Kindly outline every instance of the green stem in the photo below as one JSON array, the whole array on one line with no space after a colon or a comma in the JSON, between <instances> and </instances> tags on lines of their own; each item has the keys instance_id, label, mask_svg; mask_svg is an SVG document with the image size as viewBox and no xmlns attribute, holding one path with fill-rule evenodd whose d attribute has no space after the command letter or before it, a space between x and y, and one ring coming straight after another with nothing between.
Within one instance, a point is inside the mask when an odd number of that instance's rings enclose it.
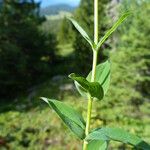
<instances>
[{"instance_id":1,"label":"green stem","mask_svg":"<svg viewBox=\"0 0 150 150\"><path fill-rule=\"evenodd\" d=\"M88 102L87 115L87 119L85 133L86 137L89 133L90 127L91 118L92 106L92 104L93 100L90 94L88 97ZM93 54L93 64L92 73L91 82L94 82L95 78L96 69L97 59L97 51L94 51ZM87 145L88 143L84 140L83 146L83 150L87 150Z\"/></svg>"},{"instance_id":2,"label":"green stem","mask_svg":"<svg viewBox=\"0 0 150 150\"><path fill-rule=\"evenodd\" d=\"M91 117L92 105L92 99L90 95L89 95L88 99L88 103L87 116L87 120L86 124L85 135L87 136L89 132L90 126ZM87 145L88 143L84 140L83 146L83 150L87 150Z\"/></svg>"},{"instance_id":3,"label":"green stem","mask_svg":"<svg viewBox=\"0 0 150 150\"><path fill-rule=\"evenodd\" d=\"M98 26L99 28L98 21L98 0L94 0L94 41L97 46L98 42L99 38L98 40L98 33L99 35L98 30Z\"/></svg>"},{"instance_id":4,"label":"green stem","mask_svg":"<svg viewBox=\"0 0 150 150\"><path fill-rule=\"evenodd\" d=\"M94 82L95 80L96 71L97 59L98 52L94 50L93 53L93 62L92 71L91 82Z\"/></svg>"},{"instance_id":5,"label":"green stem","mask_svg":"<svg viewBox=\"0 0 150 150\"><path fill-rule=\"evenodd\" d=\"M94 42L97 46L98 42L98 0L94 0ZM86 124L85 135L87 136L89 134L90 126L91 119L92 105L93 100L91 96L89 94L88 101L87 116L87 120ZM94 82L95 80L96 71L97 59L98 53L94 48L93 50L93 58L92 73L91 82ZM83 146L83 150L87 150L87 143L88 145L87 141L84 140Z\"/></svg>"}]
</instances>

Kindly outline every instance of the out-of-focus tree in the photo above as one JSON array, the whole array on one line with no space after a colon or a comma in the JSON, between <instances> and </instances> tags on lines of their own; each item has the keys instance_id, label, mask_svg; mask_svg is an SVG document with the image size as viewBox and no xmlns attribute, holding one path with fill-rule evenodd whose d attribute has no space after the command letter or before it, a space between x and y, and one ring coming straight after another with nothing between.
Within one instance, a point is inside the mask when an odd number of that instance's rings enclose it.
<instances>
[{"instance_id":1,"label":"out-of-focus tree","mask_svg":"<svg viewBox=\"0 0 150 150\"><path fill-rule=\"evenodd\" d=\"M141 104L146 100L150 99L150 89L149 91L150 85L150 51L149 53L150 47L149 43L150 39L150 20L147 18L150 18L150 3L147 1L141 1L135 0L131 1L125 0L122 3L122 10L134 10L132 15L120 29L117 35L115 35L118 41L116 46L114 49L111 54L112 64L112 70L113 74L112 79L112 84L111 93L108 99L112 99L119 102L124 105L128 104L126 105L132 104L138 107Z\"/></svg>"},{"instance_id":2,"label":"out-of-focus tree","mask_svg":"<svg viewBox=\"0 0 150 150\"><path fill-rule=\"evenodd\" d=\"M51 34L46 34L48 35L43 34L39 27L43 22L44 18L39 16L39 10L40 4L33 1L35 0L5 0L0 11L0 69L0 82L1 88L0 93L0 97L13 97L22 92L23 90L32 85L40 82L50 75L51 69L52 63L53 65L55 59L56 41L55 37Z\"/></svg>"}]
</instances>

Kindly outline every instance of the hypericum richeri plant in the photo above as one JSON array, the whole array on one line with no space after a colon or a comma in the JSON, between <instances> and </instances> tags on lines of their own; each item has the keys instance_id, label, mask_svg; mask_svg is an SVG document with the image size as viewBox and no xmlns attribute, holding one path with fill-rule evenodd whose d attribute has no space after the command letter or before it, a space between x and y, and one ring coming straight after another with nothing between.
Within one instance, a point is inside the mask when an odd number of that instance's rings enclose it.
<instances>
[{"instance_id":1,"label":"hypericum richeri plant","mask_svg":"<svg viewBox=\"0 0 150 150\"><path fill-rule=\"evenodd\" d=\"M113 25L111 29L107 31L105 35L99 41L98 34L98 0L94 0L94 41L92 41L88 35L84 30L74 19L70 18L69 19L75 27L86 40L90 45L93 52L93 60L92 71L88 74L86 78L80 76L75 74L75 73L70 74L69 77L70 78L75 81L74 82L76 87L80 94L88 100L87 117L86 122L84 119L81 114L76 111L71 107L65 104L64 103L54 99L50 99L42 97L41 99L45 101L58 115L77 137L83 140L83 150L106 150L110 141L117 141L134 146L136 149L149 150L150 150L150 145L138 137L118 128L103 127L99 127L95 129L91 130L90 129L90 124L92 107L92 103L97 100L98 101L102 100L108 90L110 81L110 61L108 60L98 65L97 64L97 58L99 50L101 46L106 40L116 29L130 14L129 12L126 13L121 16L117 22Z\"/></svg>"}]
</instances>

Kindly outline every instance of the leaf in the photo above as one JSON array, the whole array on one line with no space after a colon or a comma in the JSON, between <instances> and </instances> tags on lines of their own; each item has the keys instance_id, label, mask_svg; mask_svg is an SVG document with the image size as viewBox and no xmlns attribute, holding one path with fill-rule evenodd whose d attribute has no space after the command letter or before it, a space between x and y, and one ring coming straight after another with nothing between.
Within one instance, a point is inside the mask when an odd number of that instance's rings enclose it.
<instances>
[{"instance_id":1,"label":"leaf","mask_svg":"<svg viewBox=\"0 0 150 150\"><path fill-rule=\"evenodd\" d=\"M87 150L106 150L107 148L107 142L106 141L96 140L92 140L94 141L90 141L88 144Z\"/></svg>"},{"instance_id":2,"label":"leaf","mask_svg":"<svg viewBox=\"0 0 150 150\"><path fill-rule=\"evenodd\" d=\"M98 129L95 130L86 137L86 140L97 140L110 141L110 140L122 142L123 143L132 145L137 148L144 150L150 150L150 145L148 144L140 138L137 136L131 134L121 129L117 128L108 128L107 127Z\"/></svg>"},{"instance_id":3,"label":"leaf","mask_svg":"<svg viewBox=\"0 0 150 150\"><path fill-rule=\"evenodd\" d=\"M97 65L96 69L96 73L95 80L97 82L102 86L104 92L104 96L107 92L109 87L110 81L110 63L108 60L106 61L105 62L98 65ZM79 83L75 82L75 85L78 91L83 97L87 97L87 93L86 91ZM86 79L90 82L91 80L91 76L92 72L90 72Z\"/></svg>"},{"instance_id":4,"label":"leaf","mask_svg":"<svg viewBox=\"0 0 150 150\"><path fill-rule=\"evenodd\" d=\"M73 20L75 19L69 18L68 18L72 23L75 27L80 33L87 41L91 46L92 48L93 46L93 42L92 41L86 32L77 22L78 21Z\"/></svg>"},{"instance_id":5,"label":"leaf","mask_svg":"<svg viewBox=\"0 0 150 150\"><path fill-rule=\"evenodd\" d=\"M128 12L124 14L123 14L118 20L112 27L113 28L109 29L99 42L96 48L98 50L101 46L106 40L118 27L129 15L132 15L130 14L132 13Z\"/></svg>"},{"instance_id":6,"label":"leaf","mask_svg":"<svg viewBox=\"0 0 150 150\"><path fill-rule=\"evenodd\" d=\"M75 81L74 83L75 83L76 88L81 95L82 96L86 98L88 97L87 92L79 83Z\"/></svg>"},{"instance_id":7,"label":"leaf","mask_svg":"<svg viewBox=\"0 0 150 150\"><path fill-rule=\"evenodd\" d=\"M91 96L92 97L97 99L100 100L104 97L104 92L102 86L97 82L91 82L87 81L84 77L79 76L73 73L69 75L69 77L78 83L87 94L88 92Z\"/></svg>"},{"instance_id":8,"label":"leaf","mask_svg":"<svg viewBox=\"0 0 150 150\"><path fill-rule=\"evenodd\" d=\"M74 133L81 139L84 139L85 137L85 122L82 116L82 115L75 111L72 107L68 106L62 102L52 99L48 99L43 97L41 99L45 101L51 108L53 108L58 115L71 130Z\"/></svg>"},{"instance_id":9,"label":"leaf","mask_svg":"<svg viewBox=\"0 0 150 150\"><path fill-rule=\"evenodd\" d=\"M101 85L102 85L102 87L104 91L104 96L107 92L109 87L110 81L110 63L108 60L106 61L105 62L98 65L97 65L96 69L96 73L95 80L97 82ZM91 79L92 73L91 71L87 77L87 80L90 81Z\"/></svg>"},{"instance_id":10,"label":"leaf","mask_svg":"<svg viewBox=\"0 0 150 150\"><path fill-rule=\"evenodd\" d=\"M109 87L110 81L110 63L108 60L106 61L105 62L100 64L96 66L96 70L95 81L99 83L101 85L102 85L103 90L104 92L104 96L107 92ZM86 91L79 83L75 82L75 85L80 94L84 97L87 97L87 93ZM91 80L92 70L87 77L86 79L90 82Z\"/></svg>"}]
</instances>

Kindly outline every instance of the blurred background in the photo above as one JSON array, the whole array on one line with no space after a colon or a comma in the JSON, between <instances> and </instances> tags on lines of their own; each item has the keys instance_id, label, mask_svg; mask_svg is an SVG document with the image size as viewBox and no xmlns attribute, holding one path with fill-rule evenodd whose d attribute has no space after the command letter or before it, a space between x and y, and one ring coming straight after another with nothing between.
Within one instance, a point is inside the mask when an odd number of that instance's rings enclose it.
<instances>
[{"instance_id":1,"label":"blurred background","mask_svg":"<svg viewBox=\"0 0 150 150\"><path fill-rule=\"evenodd\" d=\"M87 103L76 91L72 81L68 79L67 75L73 72L86 76L91 69L92 57L92 52L89 46L76 30L65 17L72 16L80 23L93 39L93 0L12 0L0 0L0 150L22 150L26 149L31 150L81 150L81 143L64 125L53 111L49 109L45 103L38 99L42 96L57 99L68 103L73 106L86 117L85 113ZM148 142L150 142L150 47L150 0L99 0L99 36L103 36L105 32L109 29L122 13L128 10L134 12L117 30L105 44L101 48L98 59L99 63L110 57L112 64L111 86L107 95L103 101L94 103L92 115L92 127L101 126L121 127L126 130L141 137ZM126 145L115 142L110 144L109 150L129 150L132 148Z\"/></svg>"}]
</instances>

